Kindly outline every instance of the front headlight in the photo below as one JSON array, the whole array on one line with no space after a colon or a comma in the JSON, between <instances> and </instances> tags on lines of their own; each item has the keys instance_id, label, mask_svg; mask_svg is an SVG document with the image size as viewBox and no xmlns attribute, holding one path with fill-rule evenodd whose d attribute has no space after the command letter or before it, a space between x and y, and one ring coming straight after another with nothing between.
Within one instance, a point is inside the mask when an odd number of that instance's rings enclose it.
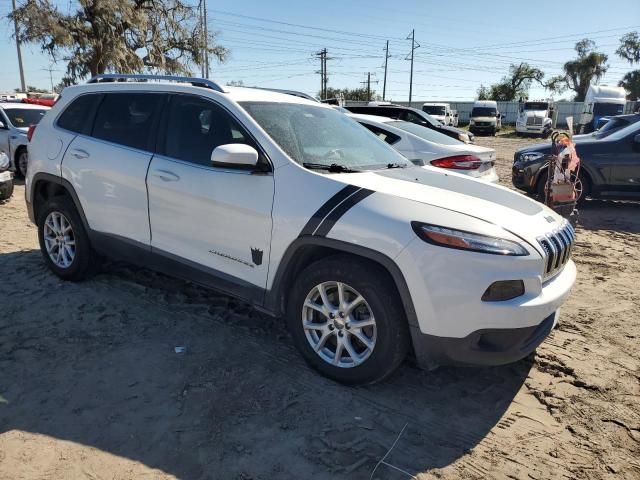
<instances>
[{"instance_id":1,"label":"front headlight","mask_svg":"<svg viewBox=\"0 0 640 480\"><path fill-rule=\"evenodd\" d=\"M3 152L0 152L0 171L3 171L8 169L10 165L10 161L8 156Z\"/></svg>"},{"instance_id":2,"label":"front headlight","mask_svg":"<svg viewBox=\"0 0 640 480\"><path fill-rule=\"evenodd\" d=\"M533 160L538 160L544 157L544 154L539 152L531 152L529 153L524 153L520 154L520 160L526 162L535 161Z\"/></svg>"},{"instance_id":3,"label":"front headlight","mask_svg":"<svg viewBox=\"0 0 640 480\"><path fill-rule=\"evenodd\" d=\"M474 125L475 123L475 121L472 117L470 120L470 125Z\"/></svg>"},{"instance_id":4,"label":"front headlight","mask_svg":"<svg viewBox=\"0 0 640 480\"><path fill-rule=\"evenodd\" d=\"M470 140L468 135L463 133L459 133L461 134L458 134L458 140L464 143L469 143Z\"/></svg>"},{"instance_id":5,"label":"front headlight","mask_svg":"<svg viewBox=\"0 0 640 480\"><path fill-rule=\"evenodd\" d=\"M411 224L414 231L421 239L429 243L440 246L450 248L485 253L498 255L519 256L524 256L528 255L528 251L518 243L510 240L439 226L414 221Z\"/></svg>"}]
</instances>

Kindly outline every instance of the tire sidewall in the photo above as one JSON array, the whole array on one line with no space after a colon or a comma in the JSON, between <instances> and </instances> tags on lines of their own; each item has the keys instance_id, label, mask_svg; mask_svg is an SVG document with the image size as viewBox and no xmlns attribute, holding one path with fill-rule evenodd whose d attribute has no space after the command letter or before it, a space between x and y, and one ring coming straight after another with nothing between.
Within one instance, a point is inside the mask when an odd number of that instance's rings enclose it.
<instances>
[{"instance_id":1,"label":"tire sidewall","mask_svg":"<svg viewBox=\"0 0 640 480\"><path fill-rule=\"evenodd\" d=\"M58 276L66 280L78 280L85 276L89 268L91 257L91 247L83 224L73 204L67 199L62 198L48 201L38 214L37 222L38 238L42 255L47 266ZM74 236L76 250L74 258L70 266L66 268L62 268L56 265L50 258L44 242L44 224L47 217L51 212L57 212L65 216L71 225Z\"/></svg>"},{"instance_id":2,"label":"tire sidewall","mask_svg":"<svg viewBox=\"0 0 640 480\"><path fill-rule=\"evenodd\" d=\"M406 320L402 309L399 304L395 290L389 283L382 280L384 273L379 273L356 262L335 261L317 262L305 269L296 281L288 301L287 316L288 326L297 347L307 362L326 376L341 383L350 384L365 384L377 382L392 373L405 356L408 346L408 336ZM358 291L367 302L376 320L376 344L372 353L363 363L355 367L343 368L330 365L314 352L307 339L302 324L302 313L304 301L309 293L315 286L328 281L338 281L346 284Z\"/></svg>"}]
</instances>

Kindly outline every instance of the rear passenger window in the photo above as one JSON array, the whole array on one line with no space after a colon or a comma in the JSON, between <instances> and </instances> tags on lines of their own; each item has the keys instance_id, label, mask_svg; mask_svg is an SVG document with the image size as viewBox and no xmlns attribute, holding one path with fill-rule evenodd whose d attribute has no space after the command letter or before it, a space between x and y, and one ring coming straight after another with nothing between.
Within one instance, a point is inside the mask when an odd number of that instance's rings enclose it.
<instances>
[{"instance_id":1,"label":"rear passenger window","mask_svg":"<svg viewBox=\"0 0 640 480\"><path fill-rule=\"evenodd\" d=\"M88 133L95 105L99 100L102 95L94 94L89 95L83 95L78 97L69 104L58 119L57 124L59 127L76 133Z\"/></svg>"},{"instance_id":2,"label":"rear passenger window","mask_svg":"<svg viewBox=\"0 0 640 480\"><path fill-rule=\"evenodd\" d=\"M242 127L224 109L213 103L199 97L183 95L177 95L172 98L167 117L167 129L165 138L164 153L169 157L205 166L211 166L211 153L218 146L228 144L247 144L255 147Z\"/></svg>"},{"instance_id":3,"label":"rear passenger window","mask_svg":"<svg viewBox=\"0 0 640 480\"><path fill-rule=\"evenodd\" d=\"M164 94L134 93L110 93L105 95L103 100L98 109L92 135L93 137L133 148L148 150L153 123L157 111L158 113L164 98Z\"/></svg>"}]
</instances>

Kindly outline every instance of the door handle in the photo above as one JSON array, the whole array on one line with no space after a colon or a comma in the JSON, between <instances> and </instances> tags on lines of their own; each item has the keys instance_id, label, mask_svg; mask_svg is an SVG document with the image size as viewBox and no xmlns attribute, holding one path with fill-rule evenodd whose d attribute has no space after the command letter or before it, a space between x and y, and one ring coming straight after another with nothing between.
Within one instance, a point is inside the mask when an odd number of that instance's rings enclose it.
<instances>
[{"instance_id":1,"label":"door handle","mask_svg":"<svg viewBox=\"0 0 640 480\"><path fill-rule=\"evenodd\" d=\"M84 159L89 158L90 154L84 150L80 149L72 149L70 152L71 155L77 159Z\"/></svg>"},{"instance_id":2,"label":"door handle","mask_svg":"<svg viewBox=\"0 0 640 480\"><path fill-rule=\"evenodd\" d=\"M155 170L152 175L166 182L174 181L178 181L180 178L179 176L172 172L164 170Z\"/></svg>"}]
</instances>

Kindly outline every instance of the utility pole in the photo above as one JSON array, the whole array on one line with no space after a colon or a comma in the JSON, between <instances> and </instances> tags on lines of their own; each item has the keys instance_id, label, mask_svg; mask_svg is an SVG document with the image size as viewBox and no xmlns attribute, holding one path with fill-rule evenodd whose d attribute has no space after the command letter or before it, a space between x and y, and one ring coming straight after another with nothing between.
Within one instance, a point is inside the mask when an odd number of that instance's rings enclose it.
<instances>
[{"instance_id":1,"label":"utility pole","mask_svg":"<svg viewBox=\"0 0 640 480\"><path fill-rule=\"evenodd\" d=\"M208 30L207 7L207 0L203 0L203 9L204 31L204 43L205 51L204 49L205 60L204 64L205 68L205 79L209 79L210 70L209 69L208 39Z\"/></svg>"},{"instance_id":2,"label":"utility pole","mask_svg":"<svg viewBox=\"0 0 640 480\"><path fill-rule=\"evenodd\" d=\"M386 92L387 71L388 61L389 55L388 50L389 52L389 42L388 40L386 41L385 56L384 74L383 89L383 93L382 97L383 101L385 100Z\"/></svg>"},{"instance_id":3,"label":"utility pole","mask_svg":"<svg viewBox=\"0 0 640 480\"><path fill-rule=\"evenodd\" d=\"M327 93L327 85L328 81L327 74L327 59L329 59L327 56L327 50L325 47L314 55L320 57L321 67L320 71L315 73L320 73L321 77L321 88L320 92L321 100L326 99Z\"/></svg>"},{"instance_id":4,"label":"utility pole","mask_svg":"<svg viewBox=\"0 0 640 480\"><path fill-rule=\"evenodd\" d=\"M415 49L419 48L421 46L415 42L415 29L413 29L411 35L408 36L406 40L411 39L412 43L410 58L411 63L410 74L409 98L409 103L411 107L412 97L413 73L414 67L414 53Z\"/></svg>"},{"instance_id":5,"label":"utility pole","mask_svg":"<svg viewBox=\"0 0 640 480\"><path fill-rule=\"evenodd\" d=\"M51 92L52 93L54 93L54 88L52 76L52 72L58 70L53 69L52 66L49 66L49 68L41 68L40 70L44 71L48 71L50 76Z\"/></svg>"},{"instance_id":6,"label":"utility pole","mask_svg":"<svg viewBox=\"0 0 640 480\"><path fill-rule=\"evenodd\" d=\"M20 75L21 87L22 92L26 92L26 86L23 65L21 51L21 47L19 39L18 30L18 24L17 20L14 15L14 26L16 39L17 57L18 55L19 71ZM12 0L13 11L15 15L16 8L16 4L15 0Z\"/></svg>"},{"instance_id":7,"label":"utility pole","mask_svg":"<svg viewBox=\"0 0 640 480\"><path fill-rule=\"evenodd\" d=\"M371 72L367 72L367 80L360 82L362 85L366 85L367 91L367 101L371 101ZM374 81L373 83L378 83L378 81Z\"/></svg>"}]
</instances>

